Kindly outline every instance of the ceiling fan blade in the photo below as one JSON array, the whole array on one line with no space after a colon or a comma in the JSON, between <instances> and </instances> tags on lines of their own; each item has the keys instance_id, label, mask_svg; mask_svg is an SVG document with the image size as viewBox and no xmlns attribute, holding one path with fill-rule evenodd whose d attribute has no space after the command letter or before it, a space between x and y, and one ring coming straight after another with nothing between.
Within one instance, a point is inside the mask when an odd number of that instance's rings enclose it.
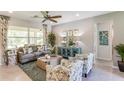
<instances>
[{"instance_id":1,"label":"ceiling fan blade","mask_svg":"<svg viewBox=\"0 0 124 93\"><path fill-rule=\"evenodd\" d=\"M59 15L57 16L51 16L48 18L59 18L63 17Z\"/></svg>"},{"instance_id":2,"label":"ceiling fan blade","mask_svg":"<svg viewBox=\"0 0 124 93\"><path fill-rule=\"evenodd\" d=\"M57 23L57 21L53 19L49 18L50 21Z\"/></svg>"},{"instance_id":3,"label":"ceiling fan blade","mask_svg":"<svg viewBox=\"0 0 124 93\"><path fill-rule=\"evenodd\" d=\"M43 23L48 19L45 19L41 22Z\"/></svg>"},{"instance_id":4,"label":"ceiling fan blade","mask_svg":"<svg viewBox=\"0 0 124 93\"><path fill-rule=\"evenodd\" d=\"M39 12L43 15L40 16L36 15L32 17L35 18L43 18L42 23L43 23L48 20L52 21L53 22L57 23L57 21L53 19L56 18L61 18L63 16L59 15L55 16L51 16L49 15L49 11L41 11Z\"/></svg>"},{"instance_id":5,"label":"ceiling fan blade","mask_svg":"<svg viewBox=\"0 0 124 93\"><path fill-rule=\"evenodd\" d=\"M47 15L49 12L49 11L45 11Z\"/></svg>"},{"instance_id":6,"label":"ceiling fan blade","mask_svg":"<svg viewBox=\"0 0 124 93\"><path fill-rule=\"evenodd\" d=\"M46 11L40 11L44 17L48 17L48 13L50 12Z\"/></svg>"}]
</instances>

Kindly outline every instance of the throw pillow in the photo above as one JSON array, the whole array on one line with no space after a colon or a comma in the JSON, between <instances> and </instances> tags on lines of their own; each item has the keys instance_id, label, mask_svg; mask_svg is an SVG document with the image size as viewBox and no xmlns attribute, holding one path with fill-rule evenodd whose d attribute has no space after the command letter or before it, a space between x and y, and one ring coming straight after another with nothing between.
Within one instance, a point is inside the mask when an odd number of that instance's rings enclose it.
<instances>
[{"instance_id":1,"label":"throw pillow","mask_svg":"<svg viewBox=\"0 0 124 93\"><path fill-rule=\"evenodd\" d=\"M38 48L38 52L42 52L43 50L43 48L41 47L36 47Z\"/></svg>"},{"instance_id":2,"label":"throw pillow","mask_svg":"<svg viewBox=\"0 0 124 93\"><path fill-rule=\"evenodd\" d=\"M23 49L24 54L27 54L27 50L28 49L24 48Z\"/></svg>"},{"instance_id":3,"label":"throw pillow","mask_svg":"<svg viewBox=\"0 0 124 93\"><path fill-rule=\"evenodd\" d=\"M37 52L37 46L33 45L32 47L31 45L33 52Z\"/></svg>"},{"instance_id":4,"label":"throw pillow","mask_svg":"<svg viewBox=\"0 0 124 93\"><path fill-rule=\"evenodd\" d=\"M28 47L28 53L32 53L33 51L34 50L30 47L29 49Z\"/></svg>"}]
</instances>

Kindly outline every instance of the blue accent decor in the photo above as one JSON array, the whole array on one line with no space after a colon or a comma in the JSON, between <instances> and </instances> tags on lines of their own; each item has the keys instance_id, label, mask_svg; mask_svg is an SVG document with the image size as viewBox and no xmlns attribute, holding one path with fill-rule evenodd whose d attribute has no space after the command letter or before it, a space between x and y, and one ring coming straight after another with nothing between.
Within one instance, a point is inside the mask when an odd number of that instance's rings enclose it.
<instances>
[{"instance_id":1,"label":"blue accent decor","mask_svg":"<svg viewBox=\"0 0 124 93\"><path fill-rule=\"evenodd\" d=\"M76 54L81 54L82 52L82 48L76 47L58 47L58 54L64 57L65 58L71 57L75 57Z\"/></svg>"}]
</instances>

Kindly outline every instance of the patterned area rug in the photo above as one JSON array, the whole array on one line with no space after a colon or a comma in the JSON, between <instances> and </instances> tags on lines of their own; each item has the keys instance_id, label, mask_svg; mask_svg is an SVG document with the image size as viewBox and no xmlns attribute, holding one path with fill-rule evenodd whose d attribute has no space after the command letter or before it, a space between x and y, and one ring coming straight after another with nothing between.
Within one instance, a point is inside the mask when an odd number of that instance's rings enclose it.
<instances>
[{"instance_id":1,"label":"patterned area rug","mask_svg":"<svg viewBox=\"0 0 124 93\"><path fill-rule=\"evenodd\" d=\"M28 62L30 63L20 64L19 63L19 67L22 69L23 69L24 72L34 81L46 81L46 71L45 71L41 69L36 66L35 62Z\"/></svg>"}]
</instances>

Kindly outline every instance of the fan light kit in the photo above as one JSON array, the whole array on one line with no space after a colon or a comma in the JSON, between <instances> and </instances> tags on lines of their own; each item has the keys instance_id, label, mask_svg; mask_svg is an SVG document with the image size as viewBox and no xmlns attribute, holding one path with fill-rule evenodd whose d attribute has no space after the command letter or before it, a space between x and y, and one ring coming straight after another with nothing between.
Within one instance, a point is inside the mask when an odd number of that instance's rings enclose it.
<instances>
[{"instance_id":1,"label":"fan light kit","mask_svg":"<svg viewBox=\"0 0 124 93\"><path fill-rule=\"evenodd\" d=\"M13 13L13 11L8 11L9 13Z\"/></svg>"},{"instance_id":2,"label":"fan light kit","mask_svg":"<svg viewBox=\"0 0 124 93\"><path fill-rule=\"evenodd\" d=\"M78 18L79 14L79 13L77 13L76 15Z\"/></svg>"}]
</instances>

